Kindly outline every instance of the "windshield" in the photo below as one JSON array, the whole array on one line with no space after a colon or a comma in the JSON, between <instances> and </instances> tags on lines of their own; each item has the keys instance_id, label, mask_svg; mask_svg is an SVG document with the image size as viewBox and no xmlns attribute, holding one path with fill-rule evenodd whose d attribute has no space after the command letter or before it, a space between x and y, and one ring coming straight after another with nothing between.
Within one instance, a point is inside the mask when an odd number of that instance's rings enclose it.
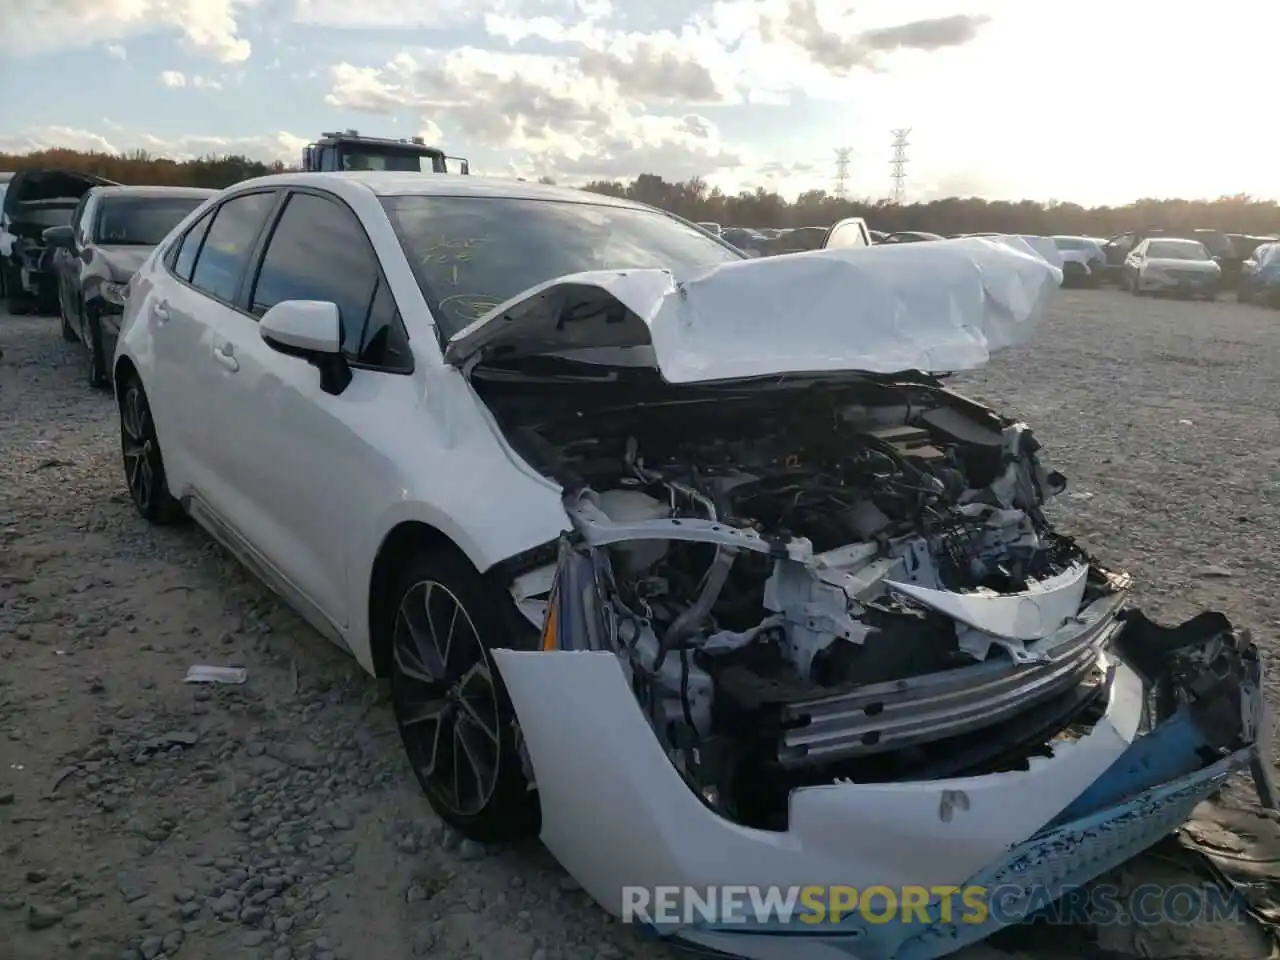
<instances>
[{"instance_id":1,"label":"windshield","mask_svg":"<svg viewBox=\"0 0 1280 960\"><path fill-rule=\"evenodd\" d=\"M1147 257L1152 258L1202 261L1209 260L1210 256L1204 246L1200 242L1189 240L1160 240L1150 242L1147 251Z\"/></svg>"},{"instance_id":2,"label":"windshield","mask_svg":"<svg viewBox=\"0 0 1280 960\"><path fill-rule=\"evenodd\" d=\"M698 229L661 212L591 203L479 197L405 196L384 198L383 203L425 297L446 339L500 304L530 288L569 274L606 269L665 268L679 271L743 259L743 255Z\"/></svg>"},{"instance_id":3,"label":"windshield","mask_svg":"<svg viewBox=\"0 0 1280 960\"><path fill-rule=\"evenodd\" d=\"M20 204L15 219L25 224L38 226L44 228L69 225L77 204L73 202L67 205L46 205Z\"/></svg>"},{"instance_id":4,"label":"windshield","mask_svg":"<svg viewBox=\"0 0 1280 960\"><path fill-rule=\"evenodd\" d=\"M189 213L204 202L205 197L135 196L107 196L103 200L94 235L94 241L102 244L156 246Z\"/></svg>"},{"instance_id":5,"label":"windshield","mask_svg":"<svg viewBox=\"0 0 1280 960\"><path fill-rule=\"evenodd\" d=\"M436 165L439 161L431 155L424 155L403 151L379 151L357 150L347 148L342 151L342 169L346 171L382 171L405 172L439 172Z\"/></svg>"}]
</instances>

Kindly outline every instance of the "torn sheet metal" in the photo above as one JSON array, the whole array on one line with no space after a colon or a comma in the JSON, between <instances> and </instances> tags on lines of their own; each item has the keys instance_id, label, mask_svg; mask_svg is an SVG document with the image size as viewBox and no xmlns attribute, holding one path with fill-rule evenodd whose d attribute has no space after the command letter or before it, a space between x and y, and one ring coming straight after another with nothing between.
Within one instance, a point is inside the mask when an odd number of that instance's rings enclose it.
<instances>
[{"instance_id":1,"label":"torn sheet metal","mask_svg":"<svg viewBox=\"0 0 1280 960\"><path fill-rule=\"evenodd\" d=\"M1086 564L1076 564L1062 573L1031 584L1023 592L1001 594L994 591L961 593L892 581L886 583L890 588L991 638L993 642L1007 641L1003 644L1016 660L1031 661L1038 658L1023 647L1023 642L1041 639L1054 633L1075 616L1080 609L1089 569Z\"/></svg>"},{"instance_id":2,"label":"torn sheet metal","mask_svg":"<svg viewBox=\"0 0 1280 960\"><path fill-rule=\"evenodd\" d=\"M615 353L651 349L653 363L669 383L688 383L795 373L937 371L962 371L985 364L992 352L1028 340L1043 315L1048 294L1061 284L1062 271L1027 246L971 238L944 242L824 250L726 263L681 277L661 269L587 272L543 283L511 299L451 337L445 359L462 367L481 358L484 351L502 345L505 357L613 349Z\"/></svg>"},{"instance_id":3,"label":"torn sheet metal","mask_svg":"<svg viewBox=\"0 0 1280 960\"><path fill-rule=\"evenodd\" d=\"M542 651L494 650L494 657L521 721L523 739L542 799L542 841L605 910L621 915L623 886L787 886L797 885L974 886L1001 890L1002 910L980 923L965 922L933 901L925 918L869 923L856 911L839 924L683 922L650 928L659 937L755 960L935 960L989 935L1058 897L1130 859L1176 829L1233 772L1268 760L1257 753L1271 722L1264 699L1263 665L1256 646L1218 614L1204 614L1176 627L1161 627L1132 610L1115 619L1110 653L1098 657L1110 676L1103 716L1090 727L1052 741L1051 756L1031 758L1028 769L939 779L869 783L837 782L793 789L785 830L750 829L721 817L694 793L658 741L631 689L623 661L590 637L588 608L575 599L549 627ZM576 599L595 574L562 548L560 571ZM578 788L582 769L593 771L594 789L587 795ZM1140 733L1154 691L1153 730Z\"/></svg>"}]
</instances>

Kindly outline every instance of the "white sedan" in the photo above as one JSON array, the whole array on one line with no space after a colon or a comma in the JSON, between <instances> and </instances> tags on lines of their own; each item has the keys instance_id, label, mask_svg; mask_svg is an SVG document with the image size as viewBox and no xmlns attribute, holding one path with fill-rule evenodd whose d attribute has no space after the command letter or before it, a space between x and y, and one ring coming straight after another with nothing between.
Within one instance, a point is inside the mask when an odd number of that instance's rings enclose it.
<instances>
[{"instance_id":1,"label":"white sedan","mask_svg":"<svg viewBox=\"0 0 1280 960\"><path fill-rule=\"evenodd\" d=\"M394 710L412 766L439 817L481 842L537 835L606 910L686 942L749 957L941 956L1018 919L1019 903L1091 878L1165 835L1231 771L1256 759L1254 731L1266 728L1257 651L1216 613L1169 631L1126 609L1126 581L1050 526L1041 507L1066 481L1042 463L1030 429L951 392L925 370L967 370L1029 335L1062 273L1030 250L980 239L805 253L751 261L691 223L637 204L563 188L439 175L287 174L236 184L192 214L153 253L132 281L115 363L126 482L140 513L155 523L190 515L372 674L390 677ZM866 909L838 918L729 917L702 898L697 916L653 910L656 887L792 887L803 883L900 890L1002 884L1002 912L968 924L933 900L931 924ZM1164 684L1169 709L1195 696L1207 715L1138 735L1147 685ZM1207 650L1216 671L1191 689Z\"/></svg>"}]
</instances>

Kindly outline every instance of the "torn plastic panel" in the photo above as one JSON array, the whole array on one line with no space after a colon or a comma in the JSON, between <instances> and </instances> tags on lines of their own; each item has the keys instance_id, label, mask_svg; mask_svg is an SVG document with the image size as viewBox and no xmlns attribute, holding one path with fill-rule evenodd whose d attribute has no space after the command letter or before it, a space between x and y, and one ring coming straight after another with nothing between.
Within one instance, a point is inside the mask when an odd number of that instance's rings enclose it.
<instances>
[{"instance_id":1,"label":"torn plastic panel","mask_svg":"<svg viewBox=\"0 0 1280 960\"><path fill-rule=\"evenodd\" d=\"M600 638L615 635L602 600L610 588L610 563L582 537L565 537L553 596L554 624L542 653L497 652L499 666L516 705L543 799L545 843L596 899L617 914L621 885L804 884L966 884L1064 892L1117 866L1167 835L1234 770L1251 766L1264 804L1274 807L1274 789L1263 757L1268 723L1258 649L1218 614L1204 614L1174 628L1159 627L1137 612L1113 608L1095 614L1106 635L1095 655L1100 712L1091 723L1046 721L1045 703L1020 711L985 734L1008 745L1035 735L1046 749L1015 764L983 759L986 769L875 783L855 783L836 778L796 787L789 792L787 822L776 830L737 823L701 778L707 768L673 754L660 726L688 711L707 722L708 711L696 687L679 711L655 710L637 676L651 669L660 650L601 649ZM689 926L655 931L702 947L746 957L934 958L993 933L999 924L944 923L935 903L931 923L858 925L856 919L830 928L746 929ZM586 802L567 786L584 763L603 787ZM1016 664L1015 675L1042 669L1038 663ZM669 651L678 681L685 672L675 651ZM912 853L923 846L932 852L926 865ZM1153 730L1139 734L1144 714L1154 721ZM538 709L551 696L557 710Z\"/></svg>"}]
</instances>

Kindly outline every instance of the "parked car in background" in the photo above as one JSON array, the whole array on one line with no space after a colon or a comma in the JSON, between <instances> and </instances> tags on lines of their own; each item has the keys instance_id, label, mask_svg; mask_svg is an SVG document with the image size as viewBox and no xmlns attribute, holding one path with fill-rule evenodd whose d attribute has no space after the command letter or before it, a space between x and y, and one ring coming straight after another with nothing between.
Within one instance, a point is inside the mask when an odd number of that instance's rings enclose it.
<instances>
[{"instance_id":1,"label":"parked car in background","mask_svg":"<svg viewBox=\"0 0 1280 960\"><path fill-rule=\"evenodd\" d=\"M833 225L824 240L823 248L834 248L867 247L873 245L871 232L867 226L865 219L857 217L843 219Z\"/></svg>"},{"instance_id":2,"label":"parked car in background","mask_svg":"<svg viewBox=\"0 0 1280 960\"><path fill-rule=\"evenodd\" d=\"M1164 231L1156 226L1146 228L1129 230L1111 237L1104 242L1103 249L1107 259L1105 278L1119 283L1123 286L1128 284L1124 271L1126 258L1141 242L1150 237L1163 235Z\"/></svg>"},{"instance_id":3,"label":"parked car in background","mask_svg":"<svg viewBox=\"0 0 1280 960\"><path fill-rule=\"evenodd\" d=\"M4 205L4 197L14 173L0 171L0 303L6 296L6 283L7 271L4 266L11 254L14 238L6 229L6 218L3 213Z\"/></svg>"},{"instance_id":4,"label":"parked car in background","mask_svg":"<svg viewBox=\"0 0 1280 960\"><path fill-rule=\"evenodd\" d=\"M719 235L721 239L752 257L763 256L769 247L769 240L759 232L749 228L735 227L726 227Z\"/></svg>"},{"instance_id":5,"label":"parked car in background","mask_svg":"<svg viewBox=\"0 0 1280 960\"><path fill-rule=\"evenodd\" d=\"M1237 233L1226 234L1237 256L1244 260L1250 257L1262 244L1276 242L1280 238L1273 235L1253 235Z\"/></svg>"},{"instance_id":6,"label":"parked car in background","mask_svg":"<svg viewBox=\"0 0 1280 960\"><path fill-rule=\"evenodd\" d=\"M807 251L821 249L830 229L826 227L800 227L782 231L778 237L771 241L767 252L773 255Z\"/></svg>"},{"instance_id":7,"label":"parked car in background","mask_svg":"<svg viewBox=\"0 0 1280 960\"><path fill-rule=\"evenodd\" d=\"M892 242L905 242L909 243L916 242L930 242L947 239L941 235L935 233L924 231L900 231L891 234L890 238Z\"/></svg>"},{"instance_id":8,"label":"parked car in background","mask_svg":"<svg viewBox=\"0 0 1280 960\"><path fill-rule=\"evenodd\" d=\"M713 222L698 222L697 225L715 236L721 236L723 229L720 224Z\"/></svg>"},{"instance_id":9,"label":"parked car in background","mask_svg":"<svg viewBox=\"0 0 1280 960\"><path fill-rule=\"evenodd\" d=\"M1228 235L1216 229L1196 228L1185 234L1189 238L1201 242L1222 271L1222 284L1224 288L1234 288L1237 284L1245 255L1236 251Z\"/></svg>"},{"instance_id":10,"label":"parked car in background","mask_svg":"<svg viewBox=\"0 0 1280 960\"><path fill-rule=\"evenodd\" d=\"M135 186L102 186L91 189L81 200L68 225L46 228L42 238L51 250L63 339L82 342L86 349L88 382L102 388L110 383L110 361L115 349L130 279L155 246L190 213L218 191L194 188Z\"/></svg>"},{"instance_id":11,"label":"parked car in background","mask_svg":"<svg viewBox=\"0 0 1280 960\"><path fill-rule=\"evenodd\" d=\"M1098 242L1090 238L1077 236L1058 235L1050 238L1053 242L1062 258L1064 275L1063 286L1097 287L1106 272L1107 259L1102 247Z\"/></svg>"},{"instance_id":12,"label":"parked car in background","mask_svg":"<svg viewBox=\"0 0 1280 960\"><path fill-rule=\"evenodd\" d=\"M72 171L47 169L19 171L9 180L4 197L0 230L12 237L9 253L0 262L0 270L5 271L5 291L10 312L18 314L37 309L52 313L57 309L57 284L52 268L52 251L44 244L43 235L46 228L68 224L82 197L94 186L112 184L109 180L93 175Z\"/></svg>"},{"instance_id":13,"label":"parked car in background","mask_svg":"<svg viewBox=\"0 0 1280 960\"><path fill-rule=\"evenodd\" d=\"M1237 288L1237 297L1240 303L1253 303L1275 307L1280 306L1280 242L1271 241L1263 243L1253 250L1243 262Z\"/></svg>"},{"instance_id":14,"label":"parked car in background","mask_svg":"<svg viewBox=\"0 0 1280 960\"><path fill-rule=\"evenodd\" d=\"M1136 296L1165 293L1195 298L1216 299L1222 287L1222 271L1202 242L1187 238L1157 237L1147 239L1138 244L1126 258L1123 270L1125 285Z\"/></svg>"},{"instance_id":15,"label":"parked car in background","mask_svg":"<svg viewBox=\"0 0 1280 960\"><path fill-rule=\"evenodd\" d=\"M888 240L889 234L885 232L876 230L870 230L869 234L873 244L879 244L886 243Z\"/></svg>"},{"instance_id":16,"label":"parked car in background","mask_svg":"<svg viewBox=\"0 0 1280 960\"><path fill-rule=\"evenodd\" d=\"M947 238L937 234L920 231L899 231L888 234L885 243L904 243L927 242L943 240Z\"/></svg>"}]
</instances>

